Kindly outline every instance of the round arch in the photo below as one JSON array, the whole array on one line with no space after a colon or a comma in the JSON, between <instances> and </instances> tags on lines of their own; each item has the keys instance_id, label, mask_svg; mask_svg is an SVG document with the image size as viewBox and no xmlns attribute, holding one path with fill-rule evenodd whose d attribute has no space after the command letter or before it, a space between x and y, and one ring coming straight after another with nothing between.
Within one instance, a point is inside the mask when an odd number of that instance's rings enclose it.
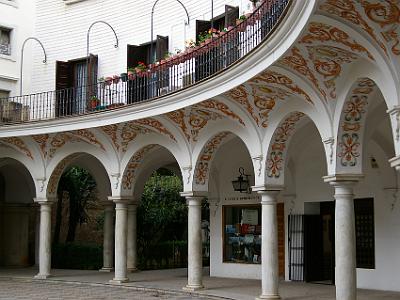
<instances>
[{"instance_id":1,"label":"round arch","mask_svg":"<svg viewBox=\"0 0 400 300\"><path fill-rule=\"evenodd\" d=\"M46 193L48 197L54 197L56 194L59 181L62 175L69 167L74 166L78 166L83 168L87 170L92 175L96 182L99 190L100 195L104 198L112 194L110 178L106 168L100 159L96 156L92 154L85 152L74 152L64 156L61 160L57 160L58 162L55 166L51 168L52 172L48 174L50 174Z\"/></svg>"},{"instance_id":2,"label":"round arch","mask_svg":"<svg viewBox=\"0 0 400 300\"><path fill-rule=\"evenodd\" d=\"M121 178L122 183L120 188L116 189L114 193L120 193L124 195L131 194L131 190L134 184L134 179L137 169L145 158L147 153L149 153L159 147L166 149L170 153L177 163L182 173L184 173L190 170L191 159L191 155L187 150L187 146L181 147L176 143L165 137L157 134L149 134L138 137L135 141L127 150L121 160ZM186 182L184 179L184 186Z\"/></svg>"},{"instance_id":3,"label":"round arch","mask_svg":"<svg viewBox=\"0 0 400 300\"><path fill-rule=\"evenodd\" d=\"M250 159L256 160L260 158L260 153L258 150L260 147L259 139L255 141L245 135L241 134L240 131L232 130L232 125L231 125L224 128L224 127L219 126L213 130L208 131L206 135L203 135L193 151L193 165L195 166L192 178L192 182L191 191L208 191L209 185L209 180L212 163L217 152L224 144L235 138L239 139L243 144L246 149ZM258 169L253 173L258 173L259 166L252 162L252 166L253 170Z\"/></svg>"},{"instance_id":4,"label":"round arch","mask_svg":"<svg viewBox=\"0 0 400 300\"><path fill-rule=\"evenodd\" d=\"M302 111L296 111L296 110L287 113L283 116L277 126L274 126L270 133L270 137L266 136L266 140L264 142L268 141L268 151L266 152L265 167L265 172L264 176L265 180L262 184L269 186L284 186L285 176L285 169L287 165L287 155L292 139L296 134L296 132L306 124L310 122L314 125L321 138L321 133L323 131L313 120L310 116ZM325 127L329 127L329 124L325 125Z\"/></svg>"},{"instance_id":5,"label":"round arch","mask_svg":"<svg viewBox=\"0 0 400 300\"><path fill-rule=\"evenodd\" d=\"M3 202L28 203L32 203L36 195L36 187L34 179L29 169L20 161L13 158L0 158L0 174L2 177L2 186L4 189L0 196L0 203L3 199ZM24 193L26 189L21 187L28 187L28 193Z\"/></svg>"},{"instance_id":6,"label":"round arch","mask_svg":"<svg viewBox=\"0 0 400 300\"><path fill-rule=\"evenodd\" d=\"M336 152L334 173L342 173L361 174L363 171L363 148L366 123L368 112L376 103L373 103L373 96L377 97L377 93L379 89L375 82L371 79L367 77L360 77L353 82L342 96L340 100L337 104L334 127L335 136L337 141L336 146Z\"/></svg>"}]
</instances>

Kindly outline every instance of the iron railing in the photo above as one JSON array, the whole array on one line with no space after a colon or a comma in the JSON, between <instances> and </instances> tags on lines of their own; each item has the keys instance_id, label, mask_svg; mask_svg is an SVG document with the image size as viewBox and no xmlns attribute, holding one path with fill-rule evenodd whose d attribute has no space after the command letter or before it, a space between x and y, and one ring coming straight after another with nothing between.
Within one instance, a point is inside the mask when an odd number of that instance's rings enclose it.
<instances>
[{"instance_id":1,"label":"iron railing","mask_svg":"<svg viewBox=\"0 0 400 300\"><path fill-rule=\"evenodd\" d=\"M219 34L204 42L199 46L187 49L184 53L178 55L171 59L166 59L157 64L152 65L146 70L104 82L100 82L94 85L53 91L21 96L0 99L0 120L2 124L18 123L89 114L101 111L123 107L157 98L180 90L216 75L238 61L263 42L277 25L285 13L291 0L266 0L247 18L230 30Z\"/></svg>"}]
</instances>

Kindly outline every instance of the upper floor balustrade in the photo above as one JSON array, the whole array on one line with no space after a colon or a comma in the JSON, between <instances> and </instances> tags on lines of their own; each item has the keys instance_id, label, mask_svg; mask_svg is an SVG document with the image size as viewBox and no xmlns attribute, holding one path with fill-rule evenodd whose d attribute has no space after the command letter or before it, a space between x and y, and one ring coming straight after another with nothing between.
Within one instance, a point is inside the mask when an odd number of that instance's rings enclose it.
<instances>
[{"instance_id":1,"label":"upper floor balustrade","mask_svg":"<svg viewBox=\"0 0 400 300\"><path fill-rule=\"evenodd\" d=\"M280 22L287 10L290 0L266 0L255 11L244 20L237 22L236 26L221 32L212 32L211 36L199 45L193 45L172 58L168 58L142 69L136 68L135 72L129 72L102 81L95 84L33 94L0 99L0 118L1 124L18 124L24 122L46 120L65 117L90 114L106 110L119 108L155 99L175 92L196 84L222 72L242 58L266 40L268 36Z\"/></svg>"}]
</instances>

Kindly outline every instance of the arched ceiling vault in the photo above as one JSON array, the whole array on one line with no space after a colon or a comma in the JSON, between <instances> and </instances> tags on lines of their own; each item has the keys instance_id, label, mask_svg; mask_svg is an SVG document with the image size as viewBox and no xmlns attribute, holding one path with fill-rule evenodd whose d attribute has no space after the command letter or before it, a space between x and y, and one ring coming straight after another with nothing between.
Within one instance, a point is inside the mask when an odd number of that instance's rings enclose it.
<instances>
[{"instance_id":1,"label":"arched ceiling vault","mask_svg":"<svg viewBox=\"0 0 400 300\"><path fill-rule=\"evenodd\" d=\"M199 148L220 128L220 133L229 131L250 136L258 146L253 149L251 155L266 154L268 148L262 145L268 130L277 126L275 115L280 115L285 110L292 112L296 110L313 116L317 113L321 116L313 119L324 138L335 137L334 120L338 120L344 100L342 96L360 76L372 79L382 92L389 109L400 102L400 6L397 0L320 0L313 15L297 40L272 66L245 82L217 97L162 115L89 129L85 129L24 137L0 138L0 145L16 152L26 160L43 168L43 175L55 162L55 158L62 160L63 152L71 154L74 149L92 151L103 157L107 172L122 176L121 161L130 161L126 157L132 147L139 149L148 145L145 136L158 137L171 146L175 153L183 157L179 166L195 172L197 162L192 160L192 152ZM322 130L318 127L322 124L326 128Z\"/></svg>"}]
</instances>

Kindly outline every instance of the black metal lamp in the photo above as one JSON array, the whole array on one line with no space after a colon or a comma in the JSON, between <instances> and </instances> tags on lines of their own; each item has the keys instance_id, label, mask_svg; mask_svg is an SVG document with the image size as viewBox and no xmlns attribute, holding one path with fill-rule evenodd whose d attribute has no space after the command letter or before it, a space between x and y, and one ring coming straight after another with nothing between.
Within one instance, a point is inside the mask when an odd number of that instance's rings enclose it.
<instances>
[{"instance_id":1,"label":"black metal lamp","mask_svg":"<svg viewBox=\"0 0 400 300\"><path fill-rule=\"evenodd\" d=\"M240 167L239 170L239 174L240 174L237 179L238 180L233 180L232 183L234 191L237 191L241 193L251 193L250 189L249 176L251 176L244 173L245 172L243 167Z\"/></svg>"}]
</instances>

